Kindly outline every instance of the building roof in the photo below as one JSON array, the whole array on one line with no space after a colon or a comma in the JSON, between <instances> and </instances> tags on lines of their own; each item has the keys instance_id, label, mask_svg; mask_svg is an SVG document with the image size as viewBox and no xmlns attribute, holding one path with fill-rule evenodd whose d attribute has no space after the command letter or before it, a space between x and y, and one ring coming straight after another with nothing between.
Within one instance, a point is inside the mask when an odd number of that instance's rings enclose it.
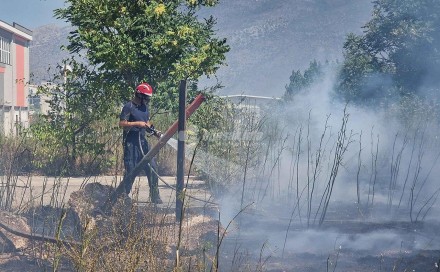
<instances>
[{"instance_id":1,"label":"building roof","mask_svg":"<svg viewBox=\"0 0 440 272\"><path fill-rule=\"evenodd\" d=\"M0 20L0 28L19 36L29 41L33 40L32 39L32 31L14 22L13 25L10 25L5 22L4 21Z\"/></svg>"},{"instance_id":2,"label":"building roof","mask_svg":"<svg viewBox=\"0 0 440 272\"><path fill-rule=\"evenodd\" d=\"M280 100L280 98L274 97L259 96L247 95L242 94L238 95L232 95L220 96L223 98L241 99L245 99L250 98L248 99L265 100Z\"/></svg>"}]
</instances>

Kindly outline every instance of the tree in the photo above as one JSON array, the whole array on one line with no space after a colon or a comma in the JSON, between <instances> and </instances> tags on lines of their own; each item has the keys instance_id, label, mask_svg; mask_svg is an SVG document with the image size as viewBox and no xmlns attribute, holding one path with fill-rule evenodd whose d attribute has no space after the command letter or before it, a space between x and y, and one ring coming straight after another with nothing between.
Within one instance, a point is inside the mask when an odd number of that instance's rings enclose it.
<instances>
[{"instance_id":1,"label":"tree","mask_svg":"<svg viewBox=\"0 0 440 272\"><path fill-rule=\"evenodd\" d=\"M107 103L101 103L112 94L111 90L102 88L100 74L87 65L72 58L57 67L58 73L54 74L51 82L38 87L38 93L49 105L49 111L41 115L31 124L30 129L34 138L40 143L36 155L37 159L36 166L47 173L54 174L78 174L82 171L78 167L78 159L84 164L90 164L89 170L94 168L100 168L101 164L95 159L104 152L105 141L102 134L109 134L114 126L103 125L107 116L115 116L114 106ZM92 161L98 163L91 165ZM103 169L94 169L98 171Z\"/></svg>"},{"instance_id":2,"label":"tree","mask_svg":"<svg viewBox=\"0 0 440 272\"><path fill-rule=\"evenodd\" d=\"M369 97L377 97L380 93L381 88L380 86L381 80L374 79L380 74L384 73L381 62L373 55L369 51L365 44L364 37L353 34L349 34L345 43L344 44L344 61L339 72L339 76L340 82L339 81L338 91L342 93L346 100L353 101L365 100ZM368 84L372 82L378 82L372 86ZM367 85L371 87L368 91L367 89Z\"/></svg>"},{"instance_id":3,"label":"tree","mask_svg":"<svg viewBox=\"0 0 440 272\"><path fill-rule=\"evenodd\" d=\"M117 97L107 97L114 100L128 99L135 85L142 81L146 81L154 87L157 94L153 100L155 106L168 106L167 99L176 99L177 82L182 79L188 79L196 81L202 75L212 75L225 60L224 54L229 50L225 39L219 39L215 37L213 27L216 21L211 17L201 22L195 15L196 10L202 6L212 6L216 4L217 0L172 0L166 1L148 0L67 0L68 7L55 10L56 17L71 23L77 29L70 33L69 38L70 43L66 48L72 53L83 54L92 66L97 67L97 72L103 75L103 84L117 88L121 91Z\"/></svg>"},{"instance_id":4,"label":"tree","mask_svg":"<svg viewBox=\"0 0 440 272\"><path fill-rule=\"evenodd\" d=\"M378 74L380 78L389 77L392 81L392 88L399 90L401 94L418 92L420 88L428 85L435 86L440 83L439 75L440 69L440 2L436 0L375 0L373 9L372 18L364 27L364 34L359 36L349 35L344 46L345 61L340 76L340 89L346 95L362 95L365 85ZM380 87L381 92L389 90L390 86Z\"/></svg>"},{"instance_id":5,"label":"tree","mask_svg":"<svg viewBox=\"0 0 440 272\"><path fill-rule=\"evenodd\" d=\"M65 173L77 168L79 162L91 157L93 161L105 151L105 137L111 134L119 108L123 101L131 98L134 88L139 82L146 81L155 88L152 110L158 109L171 110L177 109L178 83L181 79L189 79L189 95L197 90L197 79L202 75L212 75L225 60L225 54L229 49L225 39L216 39L213 28L215 21L212 17L200 21L195 14L196 10L203 6L214 6L217 0L175 0L171 1L137 0L66 0L67 7L55 10L55 16L72 24L76 29L69 34L69 43L66 48L73 56L58 67L51 84L41 87L38 93L49 99L51 111L31 126L32 136L42 144L38 151L41 167L49 165L49 169L60 169ZM58 70L66 65L72 66L72 73L61 75Z\"/></svg>"},{"instance_id":6,"label":"tree","mask_svg":"<svg viewBox=\"0 0 440 272\"><path fill-rule=\"evenodd\" d=\"M290 81L288 85L286 85L286 91L284 96L287 98L290 98L296 94L297 94L306 87L305 79L303 75L300 70L294 71L296 70L293 70L291 75L289 79L290 79Z\"/></svg>"},{"instance_id":7,"label":"tree","mask_svg":"<svg viewBox=\"0 0 440 272\"><path fill-rule=\"evenodd\" d=\"M298 71L293 70L290 77L290 81L288 85L286 85L286 91L284 96L288 99L302 91L308 88L313 84L322 79L324 74L323 68L324 69L323 65L315 60L309 63L309 67L305 70L303 75L299 69Z\"/></svg>"}]
</instances>

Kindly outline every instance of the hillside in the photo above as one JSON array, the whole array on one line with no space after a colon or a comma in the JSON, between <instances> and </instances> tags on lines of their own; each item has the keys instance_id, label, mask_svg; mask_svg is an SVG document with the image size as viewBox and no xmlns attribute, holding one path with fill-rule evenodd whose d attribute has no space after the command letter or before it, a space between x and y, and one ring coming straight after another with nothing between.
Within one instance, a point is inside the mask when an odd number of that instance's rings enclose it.
<instances>
[{"instance_id":1,"label":"hillside","mask_svg":"<svg viewBox=\"0 0 440 272\"><path fill-rule=\"evenodd\" d=\"M50 80L55 71L57 63L61 62L61 60L68 57L67 51L61 50L61 46L67 44L67 36L72 27L60 27L56 25L44 25L33 30L33 40L30 49L30 61L31 83L37 84L41 82Z\"/></svg>"},{"instance_id":2,"label":"hillside","mask_svg":"<svg viewBox=\"0 0 440 272\"><path fill-rule=\"evenodd\" d=\"M218 78L225 87L220 93L224 94L243 93L247 94L271 96L279 96L283 94L285 86L293 69L304 69L314 58L320 61L342 59L342 45L347 33L352 32L358 33L362 31L361 26L367 22L370 16L372 4L365 0L221 0L217 7L201 10L197 15L202 18L212 14L217 20L218 37L227 37L231 50L226 57L228 65L219 69ZM47 79L47 68L49 64L53 65L67 55L59 49L62 43L66 43L66 37L70 31L69 27L60 28L52 25L38 28L34 30L34 39L31 49L31 71L35 76L35 80ZM203 80L203 84L210 84L211 80Z\"/></svg>"}]
</instances>

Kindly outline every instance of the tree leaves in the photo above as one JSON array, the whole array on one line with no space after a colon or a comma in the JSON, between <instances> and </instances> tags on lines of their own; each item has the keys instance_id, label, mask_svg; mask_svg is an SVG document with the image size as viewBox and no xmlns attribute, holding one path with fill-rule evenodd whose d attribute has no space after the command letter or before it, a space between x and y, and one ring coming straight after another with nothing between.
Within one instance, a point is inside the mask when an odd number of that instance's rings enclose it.
<instances>
[{"instance_id":1,"label":"tree leaves","mask_svg":"<svg viewBox=\"0 0 440 272\"><path fill-rule=\"evenodd\" d=\"M374 85L375 94L372 98L379 96L388 96L388 91L392 88L399 90L401 94L414 93L420 93L420 89L429 86L437 86L440 82L438 75L440 71L440 1L436 0L375 0L371 20L364 26L365 32L362 36L349 35L344 46L344 52L345 60L340 75L340 90L348 100L357 98L368 99L368 94L361 94L366 92L365 86L375 79L379 84ZM379 78L391 78L392 84L376 79Z\"/></svg>"},{"instance_id":2,"label":"tree leaves","mask_svg":"<svg viewBox=\"0 0 440 272\"><path fill-rule=\"evenodd\" d=\"M309 66L302 75L301 70L293 71L290 77L290 81L288 85L286 85L286 91L284 95L286 99L292 99L294 95L299 93L304 90L308 89L312 84L318 82L316 81L322 80L324 73L324 68L322 64L315 60L310 62ZM326 62L326 66L330 65Z\"/></svg>"},{"instance_id":3,"label":"tree leaves","mask_svg":"<svg viewBox=\"0 0 440 272\"><path fill-rule=\"evenodd\" d=\"M68 48L73 54L85 49L87 58L91 64L96 65L103 74L107 75L106 79L109 83L119 85L121 92L120 97L126 97L125 90L134 87L138 82L146 81L155 87L157 92L169 91L160 88L162 82L168 81L176 84L181 79L186 78L196 80L203 74L213 74L225 60L224 54L230 50L225 41L214 37L213 24L211 20L199 21L194 15L193 10L201 5L212 6L218 1L186 1L180 0L166 1L96 0L82 1L68 0L69 7L55 10L56 17L70 22L73 26L77 27L77 31L69 36L70 44Z\"/></svg>"}]
</instances>

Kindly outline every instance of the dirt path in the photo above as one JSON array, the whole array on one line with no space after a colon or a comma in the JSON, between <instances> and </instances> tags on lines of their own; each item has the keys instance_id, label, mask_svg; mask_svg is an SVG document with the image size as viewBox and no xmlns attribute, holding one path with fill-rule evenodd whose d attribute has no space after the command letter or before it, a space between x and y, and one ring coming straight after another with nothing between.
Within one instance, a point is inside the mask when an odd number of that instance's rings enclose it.
<instances>
[{"instance_id":1,"label":"dirt path","mask_svg":"<svg viewBox=\"0 0 440 272\"><path fill-rule=\"evenodd\" d=\"M105 185L116 186L122 180L122 176L103 176L81 177L58 178L41 176L20 176L14 177L8 181L7 177L1 175L0 183L4 184L8 182L13 183L17 185L14 192L13 205L21 210L32 205L42 205L60 206L67 203L71 193L82 188L87 184L96 182ZM204 206L203 201L198 201L197 199L209 201L212 196L204 189L204 182L193 177L188 180L187 194L192 198L187 199L189 204L195 206ZM176 182L176 178L171 176L164 176L159 182L159 188L161 196L165 206L173 206L175 202L176 198L175 190L168 186L175 186ZM144 176L136 179L132 192L130 197L140 203L144 203L149 202L149 190L147 180Z\"/></svg>"}]
</instances>

